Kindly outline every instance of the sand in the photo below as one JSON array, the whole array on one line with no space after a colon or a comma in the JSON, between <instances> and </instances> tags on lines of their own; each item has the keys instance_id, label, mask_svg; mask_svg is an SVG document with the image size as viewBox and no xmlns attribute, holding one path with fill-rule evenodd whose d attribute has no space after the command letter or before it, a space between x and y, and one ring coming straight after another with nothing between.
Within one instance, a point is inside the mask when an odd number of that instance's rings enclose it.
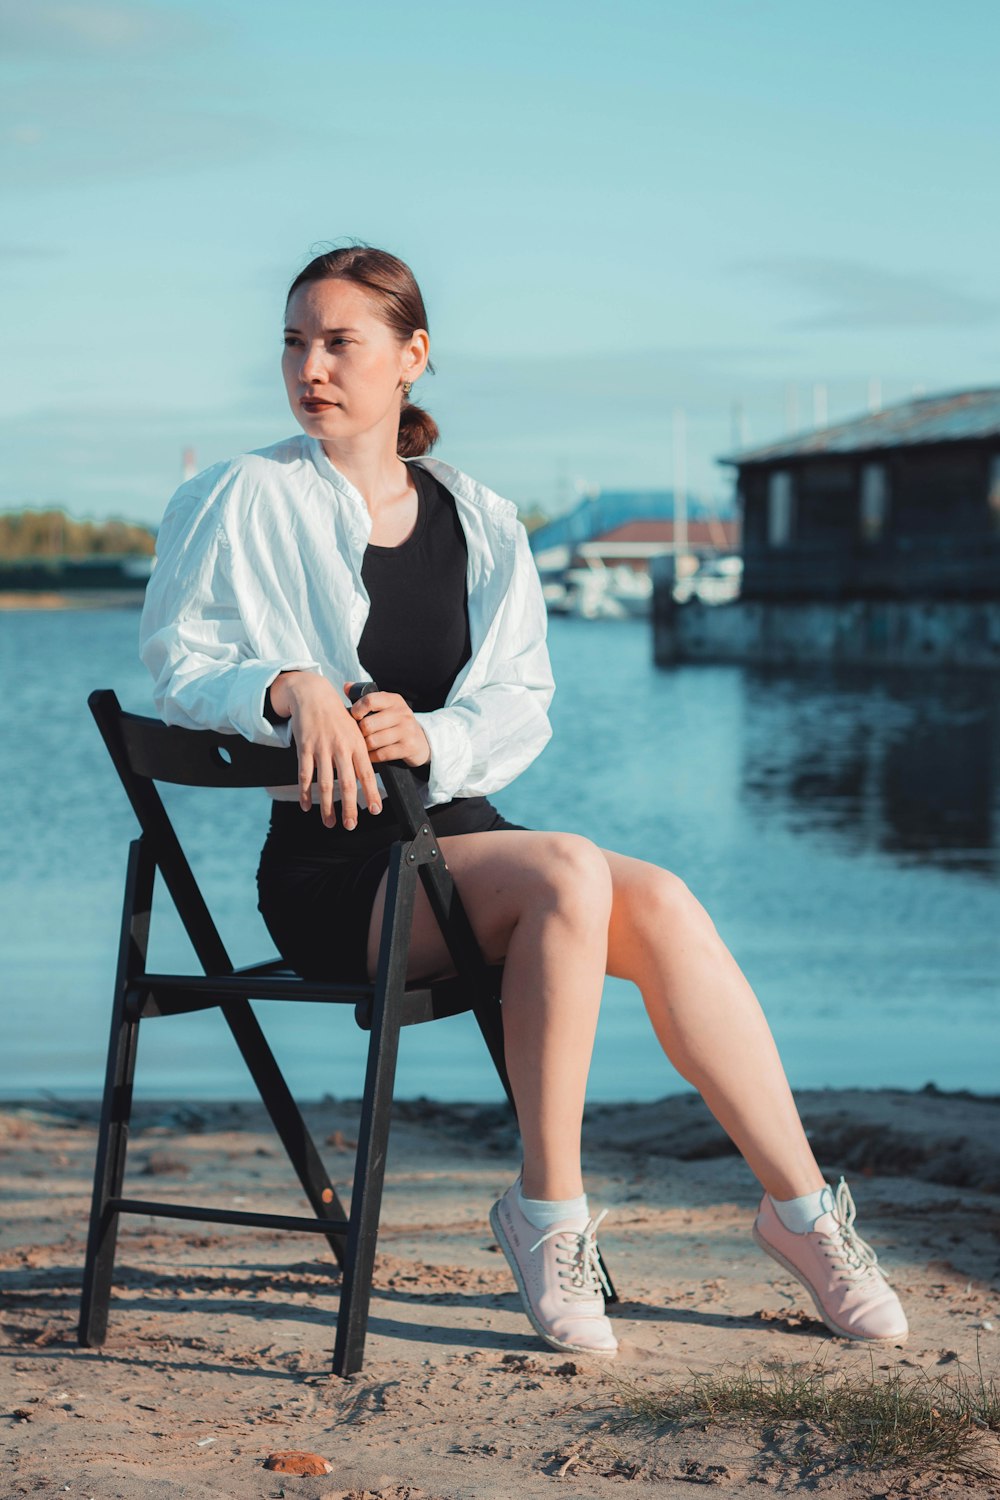
<instances>
[{"instance_id":1,"label":"sand","mask_svg":"<svg viewBox=\"0 0 1000 1500\"><path fill-rule=\"evenodd\" d=\"M614 1362L562 1355L537 1340L486 1222L489 1205L513 1178L518 1159L514 1132L502 1108L398 1103L393 1124L365 1370L345 1381L330 1375L339 1276L332 1258L316 1237L160 1219L123 1220L107 1341L101 1350L76 1347L76 1327L95 1139L96 1105L62 1102L0 1105L0 1172L5 1200L0 1246L3 1300L2 1495L121 1497L301 1497L305 1500L463 1500L467 1497L690 1496L696 1483L729 1495L803 1489L830 1496L1000 1495L1000 1483L915 1469L871 1472L801 1447L806 1432L732 1420L681 1429L623 1429L617 1381L632 1380L651 1390L677 1376L772 1360L860 1373L897 1370L933 1377L964 1368L1000 1374L1000 1101L926 1091L804 1092L797 1098L820 1161L834 1180L843 1171L858 1203L858 1230L872 1242L908 1310L912 1331L905 1345L865 1347L834 1337L816 1320L806 1292L755 1247L748 1232L759 1189L695 1095L589 1110L585 1139L587 1184L594 1207L609 1209L600 1242L622 1300L612 1312L622 1348ZM135 1195L302 1214L306 1204L262 1109L251 1104L136 1104L125 1189ZM303 1110L337 1186L348 1188L359 1105L328 1098ZM323 1475L295 1478L263 1468L269 1453L308 1450L331 1465ZM997 1442L987 1434L983 1454L995 1462Z\"/></svg>"},{"instance_id":2,"label":"sand","mask_svg":"<svg viewBox=\"0 0 1000 1500\"><path fill-rule=\"evenodd\" d=\"M143 600L143 592L132 589L50 591L0 590L0 611L65 611L116 608L140 608Z\"/></svg>"}]
</instances>

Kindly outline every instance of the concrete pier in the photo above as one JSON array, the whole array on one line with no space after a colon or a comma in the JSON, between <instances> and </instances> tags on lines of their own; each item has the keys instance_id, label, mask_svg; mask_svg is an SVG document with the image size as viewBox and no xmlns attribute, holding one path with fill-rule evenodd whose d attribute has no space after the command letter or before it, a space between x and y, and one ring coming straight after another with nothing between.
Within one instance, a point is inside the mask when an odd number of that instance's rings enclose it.
<instances>
[{"instance_id":1,"label":"concrete pier","mask_svg":"<svg viewBox=\"0 0 1000 1500\"><path fill-rule=\"evenodd\" d=\"M654 659L659 666L683 662L836 663L859 665L928 666L1000 670L1000 599L962 600L739 600L711 606L694 599L679 604L673 597L673 569L655 567L653 603Z\"/></svg>"}]
</instances>

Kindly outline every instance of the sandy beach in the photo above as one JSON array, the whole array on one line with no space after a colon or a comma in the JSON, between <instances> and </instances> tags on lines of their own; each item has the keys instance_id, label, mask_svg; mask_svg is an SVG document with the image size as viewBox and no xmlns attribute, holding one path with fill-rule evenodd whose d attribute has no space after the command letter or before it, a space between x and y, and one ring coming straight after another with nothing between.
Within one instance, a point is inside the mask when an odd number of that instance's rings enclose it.
<instances>
[{"instance_id":1,"label":"sandy beach","mask_svg":"<svg viewBox=\"0 0 1000 1500\"><path fill-rule=\"evenodd\" d=\"M649 1390L703 1372L773 1361L870 1377L894 1371L932 1380L958 1370L1000 1373L1000 1100L926 1091L805 1091L796 1097L819 1158L832 1181L843 1171L858 1203L859 1224L904 1300L912 1329L905 1345L863 1347L832 1336L815 1318L807 1294L754 1246L749 1231L759 1189L698 1098L682 1094L652 1104L592 1106L587 1118L584 1159L592 1206L609 1209L600 1241L622 1300L612 1311L622 1348L614 1362L564 1356L540 1343L522 1313L507 1265L493 1243L486 1212L517 1170L516 1134L502 1108L401 1101L395 1109L365 1369L344 1382L329 1374L339 1273L315 1237L156 1219L123 1221L108 1339L101 1351L75 1347L97 1104L60 1101L0 1105L0 1156L5 1204L0 1244L3 1297L3 1496L67 1494L105 1500L303 1496L305 1500L463 1500L468 1497L691 1495L691 1484L714 1485L722 1495L801 1489L834 1496L916 1494L1000 1495L1000 1480L947 1475L928 1467L869 1472L808 1441L808 1423L767 1424L734 1418L642 1428L623 1424L622 1381ZM301 1214L307 1207L263 1111L254 1105L137 1103L125 1183L138 1195ZM337 1186L349 1186L358 1103L327 1098L303 1110ZM310 1451L329 1471L307 1478L266 1470L264 1461L277 1450ZM982 1434L981 1461L996 1464L996 1435Z\"/></svg>"},{"instance_id":2,"label":"sandy beach","mask_svg":"<svg viewBox=\"0 0 1000 1500\"><path fill-rule=\"evenodd\" d=\"M0 611L71 611L78 610L140 608L143 596L134 589L94 591L50 591L0 590Z\"/></svg>"}]
</instances>

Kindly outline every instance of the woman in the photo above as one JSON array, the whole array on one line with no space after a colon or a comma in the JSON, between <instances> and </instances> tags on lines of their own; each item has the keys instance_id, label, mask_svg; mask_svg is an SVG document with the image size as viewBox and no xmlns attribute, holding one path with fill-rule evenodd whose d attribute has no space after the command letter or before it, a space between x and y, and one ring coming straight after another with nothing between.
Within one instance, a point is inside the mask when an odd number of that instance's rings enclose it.
<instances>
[{"instance_id":1,"label":"woman","mask_svg":"<svg viewBox=\"0 0 1000 1500\"><path fill-rule=\"evenodd\" d=\"M426 311L409 267L386 252L357 245L318 256L294 279L287 301L283 372L288 398L303 434L208 469L180 487L166 511L141 625L141 647L166 722L240 732L254 741L298 747L299 785L272 789L272 821L258 868L260 909L280 952L307 977L371 978L376 972L389 847L398 832L382 809L378 765L401 760L422 775L434 830L487 960L504 963L502 1005L506 1057L522 1135L522 1174L493 1207L490 1218L536 1332L557 1349L610 1355L618 1347L604 1308L595 1236L581 1177L580 1139L585 1087L605 974L635 981L667 1058L701 1094L765 1189L752 1230L759 1245L806 1286L827 1326L849 1339L901 1340L908 1330L901 1305L853 1225L854 1207L844 1181L833 1192L812 1155L760 1005L704 909L677 875L574 834L529 830L507 822L487 800L534 760L551 735L547 712L554 689L545 642L546 620L537 573L515 507L449 464L426 457L439 429L408 393L430 364ZM420 887L413 922L409 978L452 973L448 951ZM613 813L614 777L594 782L606 815ZM379 687L350 706L349 688L369 678Z\"/></svg>"}]
</instances>

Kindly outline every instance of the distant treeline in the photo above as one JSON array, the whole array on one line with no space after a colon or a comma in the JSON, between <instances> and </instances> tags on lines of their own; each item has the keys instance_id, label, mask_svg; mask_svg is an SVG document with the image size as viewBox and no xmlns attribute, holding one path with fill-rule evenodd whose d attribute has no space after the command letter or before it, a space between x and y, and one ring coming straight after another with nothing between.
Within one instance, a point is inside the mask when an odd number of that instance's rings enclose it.
<instances>
[{"instance_id":1,"label":"distant treeline","mask_svg":"<svg viewBox=\"0 0 1000 1500\"><path fill-rule=\"evenodd\" d=\"M0 513L0 559L7 561L49 558L82 558L98 556L151 556L155 550L155 534L145 526L116 519L97 521L75 520L60 509L40 510L25 510Z\"/></svg>"},{"instance_id":2,"label":"distant treeline","mask_svg":"<svg viewBox=\"0 0 1000 1500\"><path fill-rule=\"evenodd\" d=\"M152 556L155 551L156 537L154 531L143 525L116 519L101 521L76 520L60 508L0 512L0 561L17 561L66 558L77 559L99 556ZM520 517L529 532L550 519L537 505L520 513Z\"/></svg>"}]
</instances>

